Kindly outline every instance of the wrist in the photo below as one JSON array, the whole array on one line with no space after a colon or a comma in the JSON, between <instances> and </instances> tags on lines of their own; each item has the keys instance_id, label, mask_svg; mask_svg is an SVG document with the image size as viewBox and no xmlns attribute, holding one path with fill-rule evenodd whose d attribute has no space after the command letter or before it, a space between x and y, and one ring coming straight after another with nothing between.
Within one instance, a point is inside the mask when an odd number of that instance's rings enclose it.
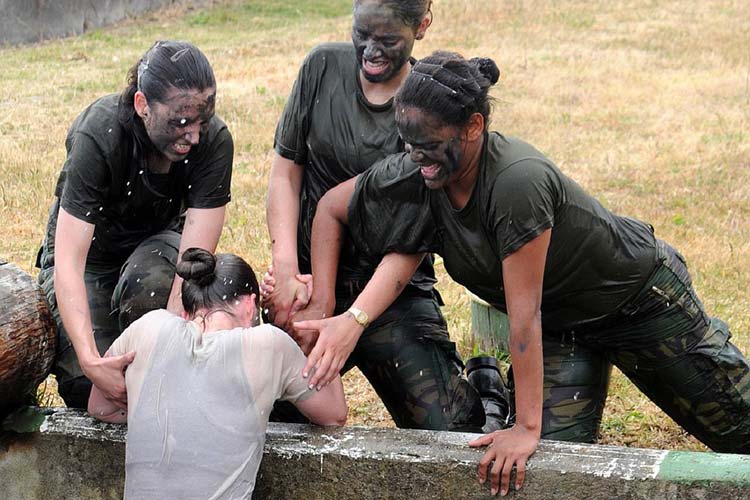
<instances>
[{"instance_id":1,"label":"wrist","mask_svg":"<svg viewBox=\"0 0 750 500\"><path fill-rule=\"evenodd\" d=\"M335 306L335 300L331 297L327 297L322 294L318 293L315 289L306 308L312 310L321 311L324 315L324 317L331 317L333 313Z\"/></svg>"},{"instance_id":2,"label":"wrist","mask_svg":"<svg viewBox=\"0 0 750 500\"><path fill-rule=\"evenodd\" d=\"M101 357L98 352L88 350L83 353L77 355L78 361L81 368L84 374L88 376L89 371L96 366Z\"/></svg>"},{"instance_id":3,"label":"wrist","mask_svg":"<svg viewBox=\"0 0 750 500\"><path fill-rule=\"evenodd\" d=\"M369 315L363 310L355 306L352 306L344 313L353 319L361 328L361 330L366 329L370 322Z\"/></svg>"},{"instance_id":4,"label":"wrist","mask_svg":"<svg viewBox=\"0 0 750 500\"><path fill-rule=\"evenodd\" d=\"M274 253L272 256L272 261L275 274L279 272L293 276L299 273L299 265L296 253Z\"/></svg>"},{"instance_id":5,"label":"wrist","mask_svg":"<svg viewBox=\"0 0 750 500\"><path fill-rule=\"evenodd\" d=\"M517 420L515 424L516 426L520 427L525 431L534 435L539 439L541 435L541 424L532 423L520 421Z\"/></svg>"}]
</instances>

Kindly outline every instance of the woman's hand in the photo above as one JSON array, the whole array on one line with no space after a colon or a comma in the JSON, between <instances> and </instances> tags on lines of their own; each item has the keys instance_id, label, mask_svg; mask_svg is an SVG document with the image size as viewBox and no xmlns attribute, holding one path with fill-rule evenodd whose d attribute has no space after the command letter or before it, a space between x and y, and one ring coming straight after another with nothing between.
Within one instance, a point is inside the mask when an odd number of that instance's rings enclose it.
<instances>
[{"instance_id":1,"label":"woman's hand","mask_svg":"<svg viewBox=\"0 0 750 500\"><path fill-rule=\"evenodd\" d=\"M81 368L84 373L101 392L105 399L109 401L117 407L123 409L127 409L127 398L124 372L128 365L132 363L136 353L133 351L120 356L93 357L88 360L81 360Z\"/></svg>"},{"instance_id":2,"label":"woman's hand","mask_svg":"<svg viewBox=\"0 0 750 500\"><path fill-rule=\"evenodd\" d=\"M287 331L291 329L291 319L294 314L306 307L312 295L313 285L312 276L308 274L297 274L285 273L280 270L275 271L273 265L270 265L260 284L262 306L268 311L268 317L273 324Z\"/></svg>"},{"instance_id":3,"label":"woman's hand","mask_svg":"<svg viewBox=\"0 0 750 500\"><path fill-rule=\"evenodd\" d=\"M311 376L309 383L310 388L315 387L319 389L333 380L343 367L346 361L356 345L364 329L354 318L349 312L326 319L294 322L294 328L298 330L312 330L318 332L318 339L302 372L304 377Z\"/></svg>"},{"instance_id":4,"label":"woman's hand","mask_svg":"<svg viewBox=\"0 0 750 500\"><path fill-rule=\"evenodd\" d=\"M305 355L309 356L315 345L318 339L319 333L316 329L301 329L296 326L301 322L312 320L320 320L326 318L327 314L322 309L314 309L308 307L295 313L291 318L292 327L288 332L297 343Z\"/></svg>"},{"instance_id":5,"label":"woman's hand","mask_svg":"<svg viewBox=\"0 0 750 500\"><path fill-rule=\"evenodd\" d=\"M522 487L525 479L526 463L528 459L537 449L540 438L539 432L530 430L520 425L516 424L513 428L496 431L469 442L469 446L474 447L489 446L479 463L478 472L480 484L484 484L489 474L491 481L491 495L496 495L499 489L501 496L507 495L510 485L512 468L516 467L516 473L514 489L518 490Z\"/></svg>"}]
</instances>

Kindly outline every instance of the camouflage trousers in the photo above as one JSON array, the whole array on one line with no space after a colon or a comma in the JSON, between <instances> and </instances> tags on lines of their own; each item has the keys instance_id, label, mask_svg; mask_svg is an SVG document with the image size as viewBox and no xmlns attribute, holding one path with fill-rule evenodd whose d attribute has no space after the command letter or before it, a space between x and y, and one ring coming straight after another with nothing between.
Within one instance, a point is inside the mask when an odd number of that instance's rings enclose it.
<instances>
[{"instance_id":1,"label":"camouflage trousers","mask_svg":"<svg viewBox=\"0 0 750 500\"><path fill-rule=\"evenodd\" d=\"M173 280L181 235L173 231L165 231L145 239L124 262L87 262L84 274L85 284L95 342L100 354L104 353L127 326L150 310L166 307ZM45 244L41 252L40 263L41 269L38 280L47 298L57 329L58 339L56 357L53 372L57 377L59 393L69 407L86 408L92 383L83 375L71 342L60 317L54 286L54 250Z\"/></svg>"},{"instance_id":2,"label":"camouflage trousers","mask_svg":"<svg viewBox=\"0 0 750 500\"><path fill-rule=\"evenodd\" d=\"M408 291L394 302L389 309L364 331L343 369L342 374L355 366L359 368L375 390L399 428L480 432L485 420L484 411L479 395L463 376L463 363L454 344L449 337L447 327L436 300L431 293L424 292L430 296L409 295ZM271 421L306 422L293 406L283 402L278 402L271 416ZM337 313L345 311L348 305L345 301L338 300Z\"/></svg>"},{"instance_id":3,"label":"camouflage trousers","mask_svg":"<svg viewBox=\"0 0 750 500\"><path fill-rule=\"evenodd\" d=\"M727 325L719 319L709 317L695 292L683 257L666 243L658 241L658 264L642 290L615 315L593 324L565 331L543 331L544 371L543 438L591 443L596 439L606 397L611 366L615 365L646 395L682 427L713 450L723 452L750 453L750 363L730 341L731 334Z\"/></svg>"}]
</instances>

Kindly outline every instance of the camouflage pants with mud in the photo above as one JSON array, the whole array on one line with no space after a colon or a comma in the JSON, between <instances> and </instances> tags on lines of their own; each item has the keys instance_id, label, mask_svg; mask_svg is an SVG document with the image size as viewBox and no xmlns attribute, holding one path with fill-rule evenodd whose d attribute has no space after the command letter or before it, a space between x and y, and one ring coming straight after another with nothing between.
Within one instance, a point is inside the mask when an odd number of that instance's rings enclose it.
<instances>
[{"instance_id":1,"label":"camouflage pants with mud","mask_svg":"<svg viewBox=\"0 0 750 500\"><path fill-rule=\"evenodd\" d=\"M143 241L124 262L87 262L84 274L84 279L94 335L99 354L103 355L113 342L127 326L150 310L166 307L174 276L180 238L180 234L173 231L164 231ZM70 340L61 320L54 290L54 260L53 249L44 247L42 251L40 261L41 269L38 280L46 296L57 327L58 337L56 358L53 372L57 377L59 393L69 407L86 408L92 383L83 375Z\"/></svg>"},{"instance_id":2,"label":"camouflage pants with mud","mask_svg":"<svg viewBox=\"0 0 750 500\"><path fill-rule=\"evenodd\" d=\"M462 376L463 364L448 334L447 327L434 297L405 293L394 302L391 307L365 330L343 369L342 374L355 366L359 368L375 390L399 428L480 432L485 420L483 407L479 395ZM271 421L300 422L307 421L291 404L278 401L271 416ZM339 300L336 313L344 312L349 305Z\"/></svg>"},{"instance_id":3,"label":"camouflage pants with mud","mask_svg":"<svg viewBox=\"0 0 750 500\"><path fill-rule=\"evenodd\" d=\"M676 250L658 240L658 264L642 290L614 316L592 325L565 331L545 331L543 337L544 363L544 401L542 434L544 438L569 441L592 442L596 439L606 397L611 366L615 365L647 396L687 431L714 450L723 452L750 453L750 363L730 341L731 334L725 322L708 316L693 289L684 259Z\"/></svg>"}]
</instances>

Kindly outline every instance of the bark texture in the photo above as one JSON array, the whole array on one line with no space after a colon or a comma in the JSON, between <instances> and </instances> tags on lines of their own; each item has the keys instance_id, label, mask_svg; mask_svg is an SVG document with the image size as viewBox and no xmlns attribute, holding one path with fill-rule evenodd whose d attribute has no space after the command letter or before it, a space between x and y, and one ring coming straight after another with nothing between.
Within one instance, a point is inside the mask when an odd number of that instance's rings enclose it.
<instances>
[{"instance_id":1,"label":"bark texture","mask_svg":"<svg viewBox=\"0 0 750 500\"><path fill-rule=\"evenodd\" d=\"M19 405L28 402L28 398L49 373L54 359L56 338L53 323L45 297L33 278L14 265L8 263L0 258L0 416Z\"/></svg>"}]
</instances>

